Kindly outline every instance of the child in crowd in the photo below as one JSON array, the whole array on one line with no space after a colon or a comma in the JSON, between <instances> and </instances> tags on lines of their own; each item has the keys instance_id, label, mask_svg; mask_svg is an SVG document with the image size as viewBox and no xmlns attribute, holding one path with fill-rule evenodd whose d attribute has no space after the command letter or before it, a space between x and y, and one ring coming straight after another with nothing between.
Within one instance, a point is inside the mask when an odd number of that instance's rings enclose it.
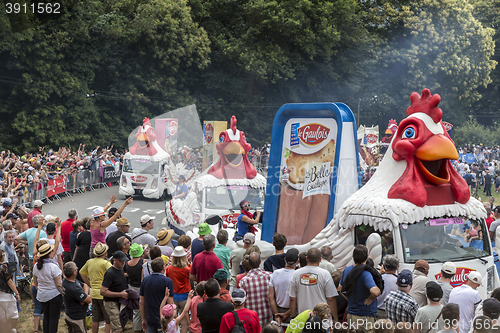
<instances>
[{"instance_id":1,"label":"child in crowd","mask_svg":"<svg viewBox=\"0 0 500 333\"><path fill-rule=\"evenodd\" d=\"M203 298L205 293L205 281L202 281L196 285L195 289L197 296L194 297L191 302L190 306L186 305L183 309L189 308L191 313L191 320L189 328L190 333L200 333L202 332L202 328L199 320L197 316L197 305L202 302L203 302Z\"/></svg>"},{"instance_id":2,"label":"child in crowd","mask_svg":"<svg viewBox=\"0 0 500 333\"><path fill-rule=\"evenodd\" d=\"M187 316L189 316L189 310L190 302L194 295L194 291L190 291L185 307L180 316L177 316L177 310L175 304L166 304L167 300L169 296L169 288L167 287L165 292L165 296L160 306L160 310L161 324L163 333L180 333L179 326L180 322Z\"/></svg>"}]
</instances>

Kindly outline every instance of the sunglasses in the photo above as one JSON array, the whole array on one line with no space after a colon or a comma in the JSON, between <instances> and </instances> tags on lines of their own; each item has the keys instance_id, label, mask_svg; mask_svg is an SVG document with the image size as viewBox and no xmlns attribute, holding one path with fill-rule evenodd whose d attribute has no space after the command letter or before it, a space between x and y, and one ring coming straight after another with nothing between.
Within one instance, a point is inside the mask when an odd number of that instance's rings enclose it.
<instances>
[{"instance_id":1,"label":"sunglasses","mask_svg":"<svg viewBox=\"0 0 500 333\"><path fill-rule=\"evenodd\" d=\"M247 205L243 205L243 207L250 207L250 204L245 204Z\"/></svg>"}]
</instances>

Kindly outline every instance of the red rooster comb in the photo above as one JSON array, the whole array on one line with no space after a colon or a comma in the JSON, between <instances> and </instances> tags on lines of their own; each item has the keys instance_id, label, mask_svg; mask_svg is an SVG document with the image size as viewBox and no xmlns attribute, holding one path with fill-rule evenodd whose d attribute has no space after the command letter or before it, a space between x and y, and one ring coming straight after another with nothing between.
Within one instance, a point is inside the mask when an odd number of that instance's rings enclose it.
<instances>
[{"instance_id":1,"label":"red rooster comb","mask_svg":"<svg viewBox=\"0 0 500 333\"><path fill-rule=\"evenodd\" d=\"M415 113L424 113L428 115L432 118L435 123L439 123L442 119L442 110L437 107L441 100L440 95L436 94L432 95L429 89L423 89L421 97L417 92L413 92L410 97L411 102L411 106L407 108L406 114L409 116Z\"/></svg>"},{"instance_id":2,"label":"red rooster comb","mask_svg":"<svg viewBox=\"0 0 500 333\"><path fill-rule=\"evenodd\" d=\"M151 126L151 124L149 118L145 117L143 120L143 128L147 125Z\"/></svg>"},{"instance_id":3,"label":"red rooster comb","mask_svg":"<svg viewBox=\"0 0 500 333\"><path fill-rule=\"evenodd\" d=\"M236 131L237 131L236 125L237 121L235 116L233 115L231 119L230 127L233 132L234 135L236 135Z\"/></svg>"},{"instance_id":4,"label":"red rooster comb","mask_svg":"<svg viewBox=\"0 0 500 333\"><path fill-rule=\"evenodd\" d=\"M398 124L396 120L394 119L390 119L388 125L389 128L391 125L396 125Z\"/></svg>"}]
</instances>

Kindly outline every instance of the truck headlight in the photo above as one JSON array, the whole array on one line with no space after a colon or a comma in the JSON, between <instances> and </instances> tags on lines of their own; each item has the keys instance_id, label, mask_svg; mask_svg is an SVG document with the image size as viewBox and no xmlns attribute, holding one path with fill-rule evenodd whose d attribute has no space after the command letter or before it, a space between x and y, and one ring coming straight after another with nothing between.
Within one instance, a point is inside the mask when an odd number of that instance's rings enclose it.
<instances>
[{"instance_id":1,"label":"truck headlight","mask_svg":"<svg viewBox=\"0 0 500 333\"><path fill-rule=\"evenodd\" d=\"M158 178L154 178L151 184L151 189L157 189L158 183Z\"/></svg>"}]
</instances>

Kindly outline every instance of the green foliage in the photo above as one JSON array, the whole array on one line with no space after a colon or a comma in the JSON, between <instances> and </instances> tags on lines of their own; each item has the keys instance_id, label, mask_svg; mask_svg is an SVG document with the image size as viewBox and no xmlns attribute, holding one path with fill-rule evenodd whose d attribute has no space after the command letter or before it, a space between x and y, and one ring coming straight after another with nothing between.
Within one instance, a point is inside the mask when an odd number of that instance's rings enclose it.
<instances>
[{"instance_id":1,"label":"green foliage","mask_svg":"<svg viewBox=\"0 0 500 333\"><path fill-rule=\"evenodd\" d=\"M182 106L196 104L201 120L229 120L234 113L238 119L238 126L254 146L269 142L275 113L282 104L294 102L344 102L357 114L359 104L361 124L385 127L390 118L401 120L405 115L411 92L428 88L441 95L444 120L454 124L456 141L470 143L500 140L495 130L488 130L500 108L500 69L497 65L500 15L500 0L237 0L87 0L69 0L61 17L22 31L13 33L4 10L0 12L0 115L1 147L17 150L35 150L42 145L77 145L81 142L91 145L126 147L128 134L147 116L151 118ZM479 135L468 129L483 125ZM33 18L27 16L21 21L28 26Z\"/></svg>"}]
</instances>

